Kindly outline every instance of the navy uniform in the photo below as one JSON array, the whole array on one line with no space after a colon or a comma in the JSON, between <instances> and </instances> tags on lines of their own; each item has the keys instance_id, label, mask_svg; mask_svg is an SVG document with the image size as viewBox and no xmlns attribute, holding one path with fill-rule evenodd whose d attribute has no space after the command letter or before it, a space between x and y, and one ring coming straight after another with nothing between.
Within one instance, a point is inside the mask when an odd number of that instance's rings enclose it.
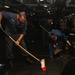
<instances>
[{"instance_id":1,"label":"navy uniform","mask_svg":"<svg viewBox=\"0 0 75 75\"><path fill-rule=\"evenodd\" d=\"M2 11L2 15L7 21L7 23L5 29L6 33L14 39L15 41L19 38L20 34L26 35L27 23L27 21L22 22L18 22L17 15L17 14L9 12ZM7 36L5 36L6 44L6 55L8 60L12 60L14 58L13 51L12 53L14 42ZM20 45L26 49L27 49L26 46L24 39L23 37L20 42ZM24 56L28 56L27 52L26 54L23 50L21 50L22 52L23 57ZM21 49L21 48L20 47L20 49Z\"/></svg>"},{"instance_id":2,"label":"navy uniform","mask_svg":"<svg viewBox=\"0 0 75 75\"><path fill-rule=\"evenodd\" d=\"M57 29L53 30L52 30L49 35L50 36L49 43L50 41L49 49L50 53L50 57L53 57L55 48L54 49L54 45L55 45L61 49L62 49L62 42L65 41L66 43L67 39L66 36L64 35L66 34L64 34L60 31ZM51 33L52 33L57 36L57 40L55 40L55 41L51 39ZM58 55L62 56L61 53Z\"/></svg>"}]
</instances>

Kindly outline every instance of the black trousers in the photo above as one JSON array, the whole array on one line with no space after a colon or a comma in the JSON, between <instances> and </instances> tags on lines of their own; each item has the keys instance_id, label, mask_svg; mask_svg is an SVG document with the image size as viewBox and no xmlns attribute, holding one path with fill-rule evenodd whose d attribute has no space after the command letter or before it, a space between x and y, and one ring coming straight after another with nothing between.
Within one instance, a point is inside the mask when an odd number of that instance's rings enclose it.
<instances>
[{"instance_id":1,"label":"black trousers","mask_svg":"<svg viewBox=\"0 0 75 75\"><path fill-rule=\"evenodd\" d=\"M6 58L9 59L9 60L14 58L13 52L13 48L15 43L6 35L5 37L6 45ZM20 41L20 45L27 50L26 45L24 39L24 38ZM20 34L15 34L17 35L10 35L15 41L19 38ZM21 50L21 54L24 56L28 56L28 54L24 52L20 47L19 49Z\"/></svg>"}]
</instances>

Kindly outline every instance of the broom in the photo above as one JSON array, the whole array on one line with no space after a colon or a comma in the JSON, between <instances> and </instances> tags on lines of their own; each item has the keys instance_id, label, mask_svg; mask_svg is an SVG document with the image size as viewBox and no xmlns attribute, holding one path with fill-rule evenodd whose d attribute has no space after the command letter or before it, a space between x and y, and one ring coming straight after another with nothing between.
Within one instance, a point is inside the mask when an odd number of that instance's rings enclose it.
<instances>
[{"instance_id":1,"label":"broom","mask_svg":"<svg viewBox=\"0 0 75 75\"><path fill-rule=\"evenodd\" d=\"M28 54L35 59L40 62L41 66L41 69L44 71L46 71L45 60L46 59L40 59L42 60L39 59L29 52L24 48L20 45L18 45L20 48ZM15 44L15 40L5 32L5 29L4 31L1 27L1 30L12 40Z\"/></svg>"}]
</instances>

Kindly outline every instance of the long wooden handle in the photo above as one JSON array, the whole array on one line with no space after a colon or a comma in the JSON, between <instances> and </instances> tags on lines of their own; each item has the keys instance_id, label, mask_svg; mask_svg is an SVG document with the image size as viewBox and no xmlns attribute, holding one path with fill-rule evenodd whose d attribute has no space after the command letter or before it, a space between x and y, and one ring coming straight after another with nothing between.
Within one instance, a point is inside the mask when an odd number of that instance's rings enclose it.
<instances>
[{"instance_id":1,"label":"long wooden handle","mask_svg":"<svg viewBox=\"0 0 75 75\"><path fill-rule=\"evenodd\" d=\"M43 26L40 25L40 27L44 30L49 34L50 32L46 30Z\"/></svg>"},{"instance_id":2,"label":"long wooden handle","mask_svg":"<svg viewBox=\"0 0 75 75\"><path fill-rule=\"evenodd\" d=\"M29 52L24 48L20 45L18 45L21 49L31 56L35 59L40 62L42 60L39 59ZM10 36L1 28L2 31L14 42L16 41Z\"/></svg>"}]
</instances>

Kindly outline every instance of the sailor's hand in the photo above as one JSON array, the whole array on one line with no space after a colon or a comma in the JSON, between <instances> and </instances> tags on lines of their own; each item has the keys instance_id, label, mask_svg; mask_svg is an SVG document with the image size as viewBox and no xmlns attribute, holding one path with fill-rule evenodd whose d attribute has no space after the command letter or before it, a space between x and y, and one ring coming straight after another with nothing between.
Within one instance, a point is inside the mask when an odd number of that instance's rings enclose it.
<instances>
[{"instance_id":1,"label":"sailor's hand","mask_svg":"<svg viewBox=\"0 0 75 75\"><path fill-rule=\"evenodd\" d=\"M17 40L16 42L15 40L15 45L17 45L17 47L20 43L21 42Z\"/></svg>"},{"instance_id":2,"label":"sailor's hand","mask_svg":"<svg viewBox=\"0 0 75 75\"><path fill-rule=\"evenodd\" d=\"M58 47L54 44L53 47L56 48Z\"/></svg>"}]
</instances>

